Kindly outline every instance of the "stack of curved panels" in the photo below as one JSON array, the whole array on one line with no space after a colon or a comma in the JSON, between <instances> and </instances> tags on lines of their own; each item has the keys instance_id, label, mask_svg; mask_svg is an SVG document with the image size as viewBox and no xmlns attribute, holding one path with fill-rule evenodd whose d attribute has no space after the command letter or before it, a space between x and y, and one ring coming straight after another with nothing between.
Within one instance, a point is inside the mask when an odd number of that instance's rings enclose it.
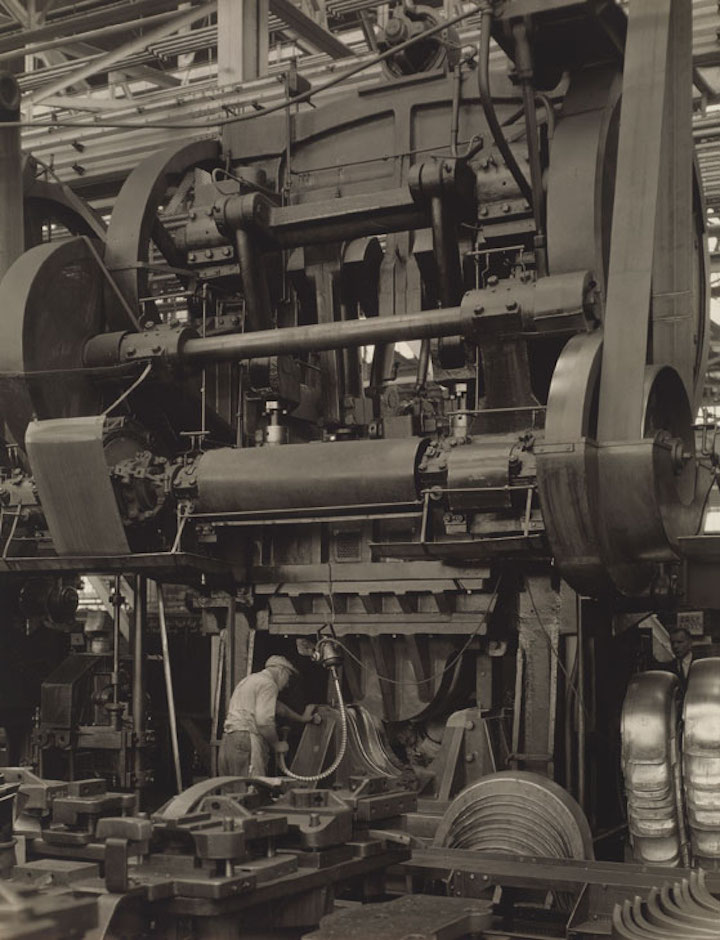
<instances>
[{"instance_id":1,"label":"stack of curved panels","mask_svg":"<svg viewBox=\"0 0 720 940\"><path fill-rule=\"evenodd\" d=\"M645 902L639 896L614 907L612 937L616 940L663 940L700 940L720 937L720 902L710 894L706 888L702 871L692 873L690 878L661 888L653 888Z\"/></svg>"},{"instance_id":2,"label":"stack of curved panels","mask_svg":"<svg viewBox=\"0 0 720 940\"><path fill-rule=\"evenodd\" d=\"M694 662L689 675L684 710L683 768L685 799L693 858L695 862L707 868L720 869L720 658L710 658Z\"/></svg>"},{"instance_id":3,"label":"stack of curved panels","mask_svg":"<svg viewBox=\"0 0 720 940\"><path fill-rule=\"evenodd\" d=\"M541 775L522 771L505 771L486 776L463 790L447 809L436 832L434 844L439 846L515 855L583 860L594 858L591 831L582 809L564 789Z\"/></svg>"},{"instance_id":4,"label":"stack of curved panels","mask_svg":"<svg viewBox=\"0 0 720 940\"><path fill-rule=\"evenodd\" d=\"M623 706L621 731L622 737L622 767L625 781L629 829L634 859L649 864L675 866L680 863L684 840L684 831L678 733L680 688L678 678L669 672L653 671L636 675L630 683Z\"/></svg>"}]
</instances>

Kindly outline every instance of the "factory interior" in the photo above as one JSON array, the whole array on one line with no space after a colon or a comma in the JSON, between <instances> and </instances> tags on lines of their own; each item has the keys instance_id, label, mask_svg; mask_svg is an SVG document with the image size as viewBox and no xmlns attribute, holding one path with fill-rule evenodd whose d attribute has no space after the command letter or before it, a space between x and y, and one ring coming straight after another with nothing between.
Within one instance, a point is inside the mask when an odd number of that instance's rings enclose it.
<instances>
[{"instance_id":1,"label":"factory interior","mask_svg":"<svg viewBox=\"0 0 720 940\"><path fill-rule=\"evenodd\" d=\"M0 0L0 940L720 940L720 2L701 0Z\"/></svg>"}]
</instances>

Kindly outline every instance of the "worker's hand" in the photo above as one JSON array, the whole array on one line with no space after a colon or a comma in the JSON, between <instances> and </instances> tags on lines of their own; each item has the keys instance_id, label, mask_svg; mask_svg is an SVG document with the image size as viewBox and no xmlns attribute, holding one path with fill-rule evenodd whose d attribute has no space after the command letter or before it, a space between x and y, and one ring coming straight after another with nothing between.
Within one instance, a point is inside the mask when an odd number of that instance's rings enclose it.
<instances>
[{"instance_id":1,"label":"worker's hand","mask_svg":"<svg viewBox=\"0 0 720 940\"><path fill-rule=\"evenodd\" d=\"M281 740L276 743L274 748L275 754L284 754L288 753L289 749L289 744L285 741Z\"/></svg>"},{"instance_id":2,"label":"worker's hand","mask_svg":"<svg viewBox=\"0 0 720 940\"><path fill-rule=\"evenodd\" d=\"M304 710L302 715L302 719L303 723L308 723L312 722L318 705L312 704L306 706Z\"/></svg>"}]
</instances>

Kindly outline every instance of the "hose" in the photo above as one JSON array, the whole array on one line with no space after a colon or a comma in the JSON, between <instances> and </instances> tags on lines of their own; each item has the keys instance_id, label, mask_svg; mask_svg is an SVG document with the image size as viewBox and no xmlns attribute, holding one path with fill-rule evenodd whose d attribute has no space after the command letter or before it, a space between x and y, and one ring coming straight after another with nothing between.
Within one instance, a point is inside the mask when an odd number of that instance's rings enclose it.
<instances>
[{"instance_id":1,"label":"hose","mask_svg":"<svg viewBox=\"0 0 720 940\"><path fill-rule=\"evenodd\" d=\"M284 752L278 755L279 763L282 774L296 781L311 783L325 779L336 771L345 755L348 737L348 721L346 708L342 693L337 669L333 667L331 671L337 697L341 719L341 739L337 755L330 767L316 775L304 775L296 774L287 767Z\"/></svg>"},{"instance_id":2,"label":"hose","mask_svg":"<svg viewBox=\"0 0 720 940\"><path fill-rule=\"evenodd\" d=\"M532 189L509 146L497 117L490 91L489 66L489 59L491 32L493 13L491 9L484 9L482 14L480 44L478 60L478 87L485 117L495 142L523 197L532 206L534 201Z\"/></svg>"}]
</instances>

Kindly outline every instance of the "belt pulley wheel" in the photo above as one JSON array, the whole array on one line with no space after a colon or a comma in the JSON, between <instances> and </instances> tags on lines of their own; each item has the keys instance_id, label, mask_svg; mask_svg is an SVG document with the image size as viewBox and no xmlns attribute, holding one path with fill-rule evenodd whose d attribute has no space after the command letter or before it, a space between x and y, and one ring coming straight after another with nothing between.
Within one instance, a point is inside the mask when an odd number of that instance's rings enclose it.
<instances>
[{"instance_id":1,"label":"belt pulley wheel","mask_svg":"<svg viewBox=\"0 0 720 940\"><path fill-rule=\"evenodd\" d=\"M142 304L142 298L149 296L149 268L151 244L155 245L171 269L183 269L187 267L184 254L176 247L162 214L161 205L166 204L171 192L184 184L192 191L194 169L211 169L220 165L220 146L218 141L208 139L167 147L142 162L129 176L117 197L108 228L105 262L122 296L141 322L158 319L153 303ZM126 316L122 304L113 290L105 289L109 329L126 328ZM178 279L185 281L184 275L180 274Z\"/></svg>"},{"instance_id":2,"label":"belt pulley wheel","mask_svg":"<svg viewBox=\"0 0 720 940\"><path fill-rule=\"evenodd\" d=\"M40 419L84 416L99 413L102 399L83 368L84 343L103 329L102 302L102 271L98 259L102 246L99 241L93 246L88 238L79 237L68 241L39 245L24 253L10 268L2 281L4 330L0 356L0 410L16 443L23 448L26 428L33 414Z\"/></svg>"},{"instance_id":3,"label":"belt pulley wheel","mask_svg":"<svg viewBox=\"0 0 720 940\"><path fill-rule=\"evenodd\" d=\"M547 533L560 573L577 592L593 596L615 591L631 595L645 591L653 576L653 563L675 561L678 537L697 532L710 476L695 460L695 443L692 428L692 412L684 384L672 367L647 366L645 376L643 419L635 441L599 445L597 441L598 390L602 357L602 330L577 335L567 343L556 364L547 404L545 439L536 449L538 460L538 483Z\"/></svg>"},{"instance_id":4,"label":"belt pulley wheel","mask_svg":"<svg viewBox=\"0 0 720 940\"><path fill-rule=\"evenodd\" d=\"M522 771L506 771L487 776L462 791L445 812L436 833L434 844L442 847L467 849L505 854L554 858L588 859L593 857L592 835L587 821L580 807L560 786L540 775Z\"/></svg>"}]
</instances>

